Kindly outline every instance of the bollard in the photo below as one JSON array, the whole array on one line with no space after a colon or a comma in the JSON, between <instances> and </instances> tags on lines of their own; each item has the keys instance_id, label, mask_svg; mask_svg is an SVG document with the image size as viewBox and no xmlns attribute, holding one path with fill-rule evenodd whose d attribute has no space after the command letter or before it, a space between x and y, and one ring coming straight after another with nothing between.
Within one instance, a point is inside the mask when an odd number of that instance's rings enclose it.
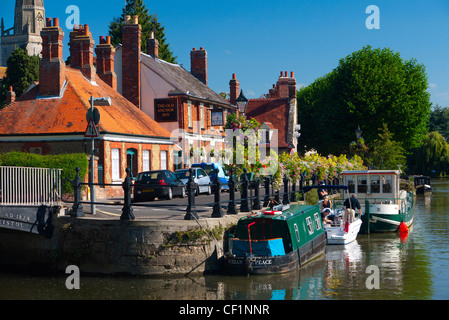
<instances>
[{"instance_id":1,"label":"bollard","mask_svg":"<svg viewBox=\"0 0 449 320\"><path fill-rule=\"evenodd\" d=\"M292 182L292 189L290 198L290 202L295 202L297 201L296 188L296 182Z\"/></svg>"},{"instance_id":2,"label":"bollard","mask_svg":"<svg viewBox=\"0 0 449 320\"><path fill-rule=\"evenodd\" d=\"M193 171L191 167L189 170L189 179L187 183L188 201L188 205L186 209L186 213L184 217L184 220L198 220L198 216L196 210L195 199L195 195L196 185L193 179Z\"/></svg>"},{"instance_id":3,"label":"bollard","mask_svg":"<svg viewBox=\"0 0 449 320\"><path fill-rule=\"evenodd\" d=\"M264 178L265 195L263 205L263 207L267 207L269 205L270 201L270 177L268 176Z\"/></svg>"},{"instance_id":4,"label":"bollard","mask_svg":"<svg viewBox=\"0 0 449 320\"><path fill-rule=\"evenodd\" d=\"M283 205L286 205L290 203L289 198L289 192L288 188L289 184L289 178L288 180L287 175L284 175L283 181L284 185L283 201L282 202Z\"/></svg>"},{"instance_id":5,"label":"bollard","mask_svg":"<svg viewBox=\"0 0 449 320\"><path fill-rule=\"evenodd\" d=\"M259 188L260 186L260 180L258 177L254 182L253 184L255 192L252 209L255 210L259 210L261 209L260 198L259 200L260 192Z\"/></svg>"},{"instance_id":6,"label":"bollard","mask_svg":"<svg viewBox=\"0 0 449 320\"><path fill-rule=\"evenodd\" d=\"M129 173L131 173L129 168L126 168L126 177L122 184L122 185L124 192L124 205L122 209L122 214L120 218L120 220L134 220L135 218L134 214L133 213L133 209L131 204L131 200L132 180Z\"/></svg>"},{"instance_id":7,"label":"bollard","mask_svg":"<svg viewBox=\"0 0 449 320\"><path fill-rule=\"evenodd\" d=\"M230 171L229 188L229 202L227 210L227 214L237 214L236 206L235 201L235 183L233 175L233 170L231 167Z\"/></svg>"},{"instance_id":8,"label":"bollard","mask_svg":"<svg viewBox=\"0 0 449 320\"><path fill-rule=\"evenodd\" d=\"M70 181L73 187L74 191L74 203L71 211L70 216L75 217L82 217L84 216L83 207L81 203L81 185L82 181L79 175L80 168L76 166L76 175L74 181Z\"/></svg>"},{"instance_id":9,"label":"bollard","mask_svg":"<svg viewBox=\"0 0 449 320\"><path fill-rule=\"evenodd\" d=\"M215 186L216 186L214 194L214 202L213 211L211 217L217 218L221 218L224 214L220 203L221 185L220 180L218 175L219 171L220 170L216 169L214 170L215 174Z\"/></svg>"},{"instance_id":10,"label":"bollard","mask_svg":"<svg viewBox=\"0 0 449 320\"><path fill-rule=\"evenodd\" d=\"M244 170L242 184L241 198L241 202L240 211L243 212L249 212L251 211L249 207L248 198L248 181L246 173L247 173L247 169L245 168Z\"/></svg>"}]
</instances>

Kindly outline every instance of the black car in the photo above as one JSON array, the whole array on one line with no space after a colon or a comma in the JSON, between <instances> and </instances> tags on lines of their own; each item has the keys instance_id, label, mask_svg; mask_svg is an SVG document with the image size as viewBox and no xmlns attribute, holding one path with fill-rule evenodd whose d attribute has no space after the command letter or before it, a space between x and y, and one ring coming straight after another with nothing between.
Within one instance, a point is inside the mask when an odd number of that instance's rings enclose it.
<instances>
[{"instance_id":1,"label":"black car","mask_svg":"<svg viewBox=\"0 0 449 320\"><path fill-rule=\"evenodd\" d=\"M160 199L171 199L175 196L186 197L185 186L182 181L178 179L172 171L168 170L159 170L155 171L149 171L138 173L134 186L134 201L153 200L156 196Z\"/></svg>"}]
</instances>

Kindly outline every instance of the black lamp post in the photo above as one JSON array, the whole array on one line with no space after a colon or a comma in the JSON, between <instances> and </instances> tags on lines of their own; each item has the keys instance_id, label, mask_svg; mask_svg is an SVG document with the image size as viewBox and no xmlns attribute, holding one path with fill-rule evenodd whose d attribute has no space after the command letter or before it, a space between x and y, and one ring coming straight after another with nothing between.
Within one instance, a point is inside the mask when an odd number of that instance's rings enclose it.
<instances>
[{"instance_id":1,"label":"black lamp post","mask_svg":"<svg viewBox=\"0 0 449 320\"><path fill-rule=\"evenodd\" d=\"M236 100L236 103L238 107L239 112L244 114L246 111L248 100L244 95L242 89L239 96Z\"/></svg>"}]
</instances>

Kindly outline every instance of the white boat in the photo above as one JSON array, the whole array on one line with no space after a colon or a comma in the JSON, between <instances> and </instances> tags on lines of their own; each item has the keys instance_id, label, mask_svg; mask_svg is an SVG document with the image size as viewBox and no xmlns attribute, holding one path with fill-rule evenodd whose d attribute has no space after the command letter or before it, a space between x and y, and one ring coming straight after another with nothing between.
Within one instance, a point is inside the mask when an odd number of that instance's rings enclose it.
<instances>
[{"instance_id":1,"label":"white boat","mask_svg":"<svg viewBox=\"0 0 449 320\"><path fill-rule=\"evenodd\" d=\"M355 217L353 222L349 224L347 230L345 228L345 221L343 221L343 212L344 214L343 204L342 200L335 200L333 204L333 210L329 216L333 216L333 223L330 225L323 222L323 225L326 232L328 245L346 245L352 242L356 239L359 232L361 228L362 221L359 215L359 212L355 211ZM305 190L309 190L312 188L316 188L321 187L325 189L337 189L342 190L342 198L346 198L348 187L345 185L323 185L321 186L309 186L302 189ZM315 205L321 208L322 199Z\"/></svg>"},{"instance_id":2,"label":"white boat","mask_svg":"<svg viewBox=\"0 0 449 320\"><path fill-rule=\"evenodd\" d=\"M348 224L347 230L345 230L345 223L342 218L343 213L343 209L337 209L335 216L336 217L334 222L332 225L324 224L324 228L326 232L327 236L327 245L346 245L356 240L358 234L362 225L362 221L357 215L353 222Z\"/></svg>"}]
</instances>

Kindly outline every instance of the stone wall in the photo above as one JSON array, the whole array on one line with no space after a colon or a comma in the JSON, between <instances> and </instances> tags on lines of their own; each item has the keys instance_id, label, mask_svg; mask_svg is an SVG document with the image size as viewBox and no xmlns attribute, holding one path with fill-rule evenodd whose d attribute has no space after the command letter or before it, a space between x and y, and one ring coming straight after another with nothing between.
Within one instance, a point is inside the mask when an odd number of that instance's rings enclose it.
<instances>
[{"instance_id":1,"label":"stone wall","mask_svg":"<svg viewBox=\"0 0 449 320\"><path fill-rule=\"evenodd\" d=\"M100 274L160 275L182 275L198 273L217 272L220 268L226 240L225 236L230 228L235 225L240 215L215 219L211 218L198 221L171 220L159 221L135 221L103 220L90 218L74 218L67 216L54 217L55 231L51 239L18 231L0 229L0 266L22 266L27 268L38 266L57 271L64 271L68 265L77 265L82 272Z\"/></svg>"}]
</instances>

